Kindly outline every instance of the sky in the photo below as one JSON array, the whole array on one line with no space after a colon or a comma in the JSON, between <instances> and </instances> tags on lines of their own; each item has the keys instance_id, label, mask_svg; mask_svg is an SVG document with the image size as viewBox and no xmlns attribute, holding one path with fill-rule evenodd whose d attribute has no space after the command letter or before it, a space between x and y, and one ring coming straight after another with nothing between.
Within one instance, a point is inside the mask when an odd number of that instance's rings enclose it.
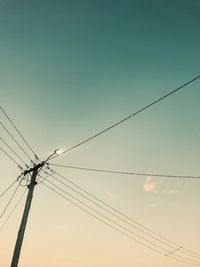
<instances>
[{"instance_id":1,"label":"sky","mask_svg":"<svg viewBox=\"0 0 200 267\"><path fill-rule=\"evenodd\" d=\"M56 148L67 149L129 115L198 75L200 67L199 55L200 39L200 2L196 0L157 0L147 1L143 0L121 1L102 0L44 1L0 0L0 98L2 106L39 157L45 160ZM172 96L106 133L75 149L54 159L51 163L93 168L149 173L165 173L177 175L199 175L199 114L200 84L198 80ZM123 266L154 267L180 267L188 265L157 254L111 229L52 192L42 184L38 184L35 188L34 196L23 245L19 267L52 267L56 266L85 267L119 267ZM199 206L199 191L200 183L198 179L173 179L98 173L54 167L55 170L104 201L154 231L190 250L200 253L199 228L200 219ZM24 198L0 233L0 266L5 267L10 265L13 250L25 200ZM1 193L20 173L20 169L0 150L1 184ZM0 134L29 166L30 161L1 127ZM0 121L4 123L28 153L32 155L1 112ZM12 188L0 201L1 212L12 193ZM22 186L11 204L10 211L25 188ZM9 211L0 220L1 228Z\"/></svg>"}]
</instances>

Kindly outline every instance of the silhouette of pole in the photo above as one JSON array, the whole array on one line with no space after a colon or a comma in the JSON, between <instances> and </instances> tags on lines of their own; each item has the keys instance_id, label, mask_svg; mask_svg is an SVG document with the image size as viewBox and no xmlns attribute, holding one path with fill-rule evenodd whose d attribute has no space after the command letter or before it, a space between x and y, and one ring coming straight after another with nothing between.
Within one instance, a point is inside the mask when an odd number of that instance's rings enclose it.
<instances>
[{"instance_id":1,"label":"silhouette of pole","mask_svg":"<svg viewBox=\"0 0 200 267\"><path fill-rule=\"evenodd\" d=\"M11 267L17 267L18 265L22 245L25 231L28 218L31 205L33 196L34 189L36 184L37 184L36 180L38 173L40 170L47 162L52 156L59 153L59 149L56 149L46 160L34 166L34 167L24 171L23 174L23 176L25 176L30 173L32 173L30 184L28 185L28 189L29 189L23 214L20 226L18 233L16 242L13 254L11 265Z\"/></svg>"},{"instance_id":2,"label":"silhouette of pole","mask_svg":"<svg viewBox=\"0 0 200 267\"><path fill-rule=\"evenodd\" d=\"M31 181L29 185L28 186L29 189L27 197L26 202L24 209L23 215L18 233L12 260L11 267L17 267L20 255L21 249L25 231L26 226L30 209L33 195L34 190L36 183L37 185L36 179L38 172L39 169L43 166L45 162L43 162L39 164L28 170L24 172L24 176L27 174L32 172Z\"/></svg>"}]
</instances>

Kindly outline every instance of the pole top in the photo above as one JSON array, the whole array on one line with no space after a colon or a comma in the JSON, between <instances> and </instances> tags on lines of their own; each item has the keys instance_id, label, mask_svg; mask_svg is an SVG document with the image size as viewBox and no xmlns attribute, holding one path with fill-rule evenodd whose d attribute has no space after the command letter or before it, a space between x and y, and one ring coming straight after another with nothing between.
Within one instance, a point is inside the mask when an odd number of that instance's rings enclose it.
<instances>
[{"instance_id":1,"label":"pole top","mask_svg":"<svg viewBox=\"0 0 200 267\"><path fill-rule=\"evenodd\" d=\"M22 174L23 176L27 175L27 174L37 170L42 167L43 167L46 162L44 161L42 161L42 162L29 169L24 171Z\"/></svg>"}]
</instances>

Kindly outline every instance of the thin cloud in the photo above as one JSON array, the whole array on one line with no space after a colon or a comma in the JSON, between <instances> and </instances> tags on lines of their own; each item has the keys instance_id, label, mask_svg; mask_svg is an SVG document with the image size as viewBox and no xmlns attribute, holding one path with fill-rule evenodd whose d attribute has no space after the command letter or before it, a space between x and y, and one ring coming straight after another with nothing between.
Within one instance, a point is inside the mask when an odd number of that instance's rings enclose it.
<instances>
[{"instance_id":1,"label":"thin cloud","mask_svg":"<svg viewBox=\"0 0 200 267\"><path fill-rule=\"evenodd\" d=\"M144 192L155 192L157 185L156 181L154 180L153 179L153 178L149 176L150 177L147 177L144 183L143 188Z\"/></svg>"},{"instance_id":2,"label":"thin cloud","mask_svg":"<svg viewBox=\"0 0 200 267\"><path fill-rule=\"evenodd\" d=\"M112 193L114 192L108 191L107 190L106 194L109 198L116 199L117 198L116 194Z\"/></svg>"}]
</instances>

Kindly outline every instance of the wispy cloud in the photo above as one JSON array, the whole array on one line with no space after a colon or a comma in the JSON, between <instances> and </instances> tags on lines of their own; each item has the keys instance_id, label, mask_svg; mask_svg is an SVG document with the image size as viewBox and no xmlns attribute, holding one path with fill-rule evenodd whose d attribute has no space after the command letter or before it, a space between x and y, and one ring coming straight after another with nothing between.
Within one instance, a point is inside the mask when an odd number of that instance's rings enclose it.
<instances>
[{"instance_id":1,"label":"wispy cloud","mask_svg":"<svg viewBox=\"0 0 200 267\"><path fill-rule=\"evenodd\" d=\"M156 181L151 177L149 177L151 176L147 177L145 181L143 186L143 190L146 192L155 192L157 185Z\"/></svg>"},{"instance_id":2,"label":"wispy cloud","mask_svg":"<svg viewBox=\"0 0 200 267\"><path fill-rule=\"evenodd\" d=\"M150 176L148 177L147 177L143 185L143 188L144 192L151 192L163 194L170 195L175 195L179 192L175 189L167 187L165 183L162 181L155 181L155 179L154 179Z\"/></svg>"},{"instance_id":3,"label":"wispy cloud","mask_svg":"<svg viewBox=\"0 0 200 267\"><path fill-rule=\"evenodd\" d=\"M105 192L106 194L109 198L116 199L117 197L117 195L110 191Z\"/></svg>"}]
</instances>

